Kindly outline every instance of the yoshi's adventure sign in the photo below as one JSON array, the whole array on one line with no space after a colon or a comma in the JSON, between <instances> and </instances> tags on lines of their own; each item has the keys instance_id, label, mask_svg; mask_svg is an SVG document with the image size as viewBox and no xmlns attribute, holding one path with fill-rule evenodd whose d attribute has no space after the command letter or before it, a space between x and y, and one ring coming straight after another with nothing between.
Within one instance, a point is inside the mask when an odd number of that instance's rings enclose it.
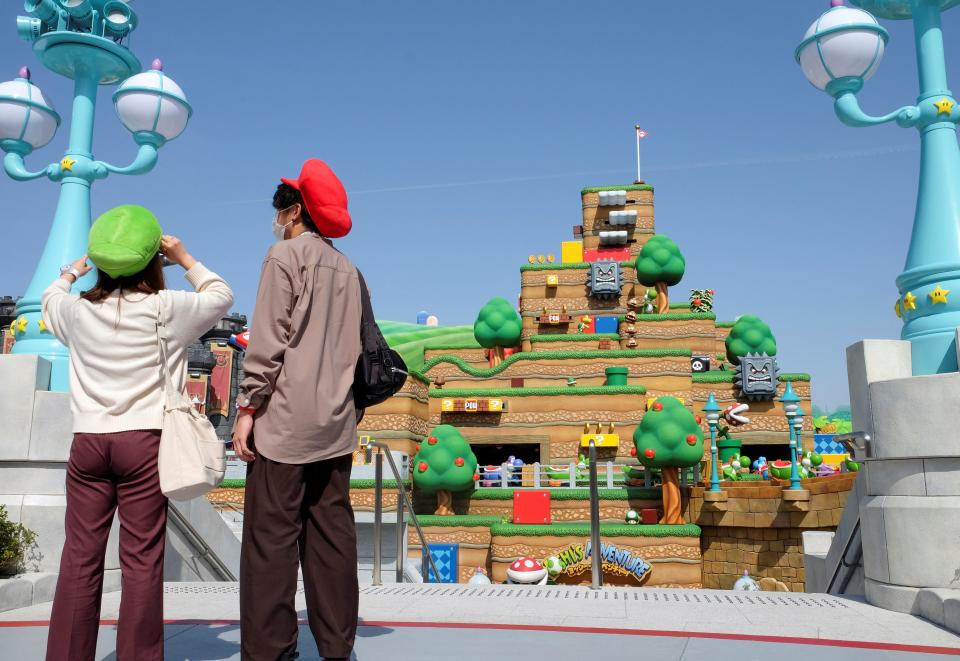
<instances>
[{"instance_id":1,"label":"yoshi's adventure sign","mask_svg":"<svg viewBox=\"0 0 960 661\"><path fill-rule=\"evenodd\" d=\"M601 542L600 553L605 583L616 584L641 585L652 570L651 565L628 549L621 549L614 545ZM579 584L585 580L589 580L592 567L592 546L590 540L584 543L572 545L555 557L559 560L559 567L552 568L556 574L553 579L558 583Z\"/></svg>"}]
</instances>

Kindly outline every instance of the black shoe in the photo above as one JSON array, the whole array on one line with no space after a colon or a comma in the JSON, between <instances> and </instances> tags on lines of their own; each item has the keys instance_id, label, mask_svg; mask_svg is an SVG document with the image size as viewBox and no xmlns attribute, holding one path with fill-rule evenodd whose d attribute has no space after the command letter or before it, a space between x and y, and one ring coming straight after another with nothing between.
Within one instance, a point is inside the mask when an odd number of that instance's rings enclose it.
<instances>
[{"instance_id":1,"label":"black shoe","mask_svg":"<svg viewBox=\"0 0 960 661\"><path fill-rule=\"evenodd\" d=\"M278 661L294 661L299 657L299 653L295 646L293 649L283 652L278 659Z\"/></svg>"}]
</instances>

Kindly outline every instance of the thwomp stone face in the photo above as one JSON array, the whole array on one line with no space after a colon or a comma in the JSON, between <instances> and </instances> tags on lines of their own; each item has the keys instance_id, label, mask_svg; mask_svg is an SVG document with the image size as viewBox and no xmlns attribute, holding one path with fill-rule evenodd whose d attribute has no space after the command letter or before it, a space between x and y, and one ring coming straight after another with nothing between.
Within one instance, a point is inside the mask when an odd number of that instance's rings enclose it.
<instances>
[{"instance_id":1,"label":"thwomp stone face","mask_svg":"<svg viewBox=\"0 0 960 661\"><path fill-rule=\"evenodd\" d=\"M609 298L619 296L621 290L622 282L619 262L613 261L604 261L591 263L590 272L588 278L588 285L590 296L601 298Z\"/></svg>"},{"instance_id":2,"label":"thwomp stone face","mask_svg":"<svg viewBox=\"0 0 960 661\"><path fill-rule=\"evenodd\" d=\"M736 380L736 384L744 396L751 399L771 399L775 397L777 389L779 369L775 358L764 354L749 354L740 358L740 363Z\"/></svg>"}]
</instances>

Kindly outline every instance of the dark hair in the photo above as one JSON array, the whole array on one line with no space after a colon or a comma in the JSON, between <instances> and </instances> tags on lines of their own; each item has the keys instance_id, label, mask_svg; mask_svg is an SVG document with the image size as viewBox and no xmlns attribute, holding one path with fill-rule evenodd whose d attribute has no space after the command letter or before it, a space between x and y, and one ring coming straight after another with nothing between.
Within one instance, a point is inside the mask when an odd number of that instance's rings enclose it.
<instances>
[{"instance_id":1,"label":"dark hair","mask_svg":"<svg viewBox=\"0 0 960 661\"><path fill-rule=\"evenodd\" d=\"M301 220L307 230L316 234L320 234L311 217L303 201L301 193L298 190L287 184L281 182L278 186L273 198L272 206L276 210L282 210L290 207L295 204L299 204L301 209Z\"/></svg>"},{"instance_id":2,"label":"dark hair","mask_svg":"<svg viewBox=\"0 0 960 661\"><path fill-rule=\"evenodd\" d=\"M114 278L102 270L98 270L97 284L89 290L82 293L81 298L93 303L101 302L117 290L137 292L147 294L155 294L165 289L165 284L162 258L158 253L143 270L133 275Z\"/></svg>"}]
</instances>

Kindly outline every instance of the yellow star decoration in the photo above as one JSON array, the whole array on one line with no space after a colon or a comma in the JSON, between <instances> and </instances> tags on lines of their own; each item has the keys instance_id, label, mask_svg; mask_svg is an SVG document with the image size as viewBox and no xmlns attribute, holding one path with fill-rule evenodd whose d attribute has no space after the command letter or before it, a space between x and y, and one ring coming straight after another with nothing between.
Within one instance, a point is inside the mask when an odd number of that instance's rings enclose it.
<instances>
[{"instance_id":1,"label":"yellow star decoration","mask_svg":"<svg viewBox=\"0 0 960 661\"><path fill-rule=\"evenodd\" d=\"M916 296L911 293L913 292L907 292L903 299L903 310L916 310Z\"/></svg>"},{"instance_id":2,"label":"yellow star decoration","mask_svg":"<svg viewBox=\"0 0 960 661\"><path fill-rule=\"evenodd\" d=\"M947 304L947 297L950 291L943 289L938 285L935 289L928 294L933 305L940 304Z\"/></svg>"},{"instance_id":3,"label":"yellow star decoration","mask_svg":"<svg viewBox=\"0 0 960 661\"><path fill-rule=\"evenodd\" d=\"M43 319L39 319L38 323L41 333L47 332L47 327Z\"/></svg>"},{"instance_id":4,"label":"yellow star decoration","mask_svg":"<svg viewBox=\"0 0 960 661\"><path fill-rule=\"evenodd\" d=\"M950 100L943 96L940 101L934 102L939 114L951 114L954 102Z\"/></svg>"},{"instance_id":5,"label":"yellow star decoration","mask_svg":"<svg viewBox=\"0 0 960 661\"><path fill-rule=\"evenodd\" d=\"M25 317L21 316L16 323L18 332L22 333L26 332L27 327L28 325L28 321Z\"/></svg>"},{"instance_id":6,"label":"yellow star decoration","mask_svg":"<svg viewBox=\"0 0 960 661\"><path fill-rule=\"evenodd\" d=\"M899 298L896 302L895 307L895 313L898 318L902 318L901 304Z\"/></svg>"},{"instance_id":7,"label":"yellow star decoration","mask_svg":"<svg viewBox=\"0 0 960 661\"><path fill-rule=\"evenodd\" d=\"M76 160L72 159L68 156L66 156L60 161L61 171L73 171L73 165L76 164Z\"/></svg>"}]
</instances>

